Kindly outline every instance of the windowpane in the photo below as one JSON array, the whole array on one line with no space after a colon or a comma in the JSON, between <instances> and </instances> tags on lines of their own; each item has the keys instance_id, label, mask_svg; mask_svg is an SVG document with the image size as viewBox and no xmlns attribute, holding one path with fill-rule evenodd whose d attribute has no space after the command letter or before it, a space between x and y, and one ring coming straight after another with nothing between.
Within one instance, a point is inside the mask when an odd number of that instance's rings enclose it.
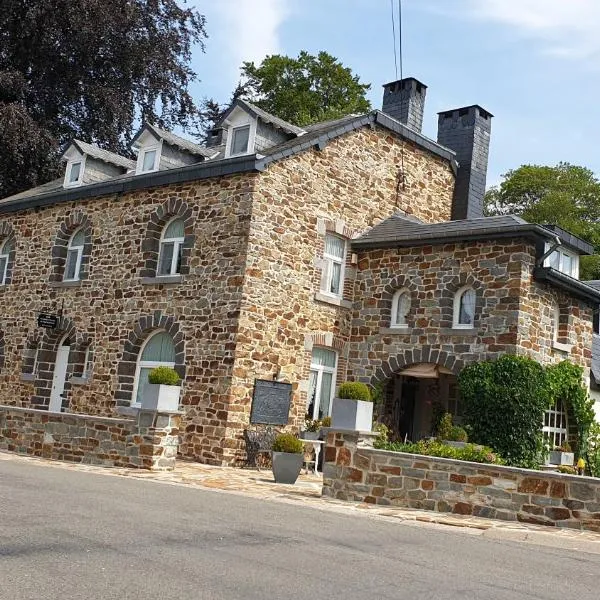
<instances>
[{"instance_id":1,"label":"windowpane","mask_svg":"<svg viewBox=\"0 0 600 600\"><path fill-rule=\"evenodd\" d=\"M474 290L468 289L463 292L460 299L459 319L458 323L462 325L474 325L475 304L476 296Z\"/></svg>"},{"instance_id":2,"label":"windowpane","mask_svg":"<svg viewBox=\"0 0 600 600\"><path fill-rule=\"evenodd\" d=\"M329 292L337 295L341 295L341 274L342 266L340 263L332 262L330 264L331 272L331 276L330 287Z\"/></svg>"},{"instance_id":3,"label":"windowpane","mask_svg":"<svg viewBox=\"0 0 600 600\"><path fill-rule=\"evenodd\" d=\"M336 236L330 235L326 235L325 242L325 254L334 257L338 258L340 261L344 259L346 245L345 240Z\"/></svg>"},{"instance_id":4,"label":"windowpane","mask_svg":"<svg viewBox=\"0 0 600 600\"><path fill-rule=\"evenodd\" d=\"M165 332L160 332L153 335L149 340L145 346L141 358L142 361L155 362L160 362L175 363L175 349L171 336Z\"/></svg>"},{"instance_id":5,"label":"windowpane","mask_svg":"<svg viewBox=\"0 0 600 600\"><path fill-rule=\"evenodd\" d=\"M159 267L158 271L159 275L170 275L172 267L172 262L175 244L172 242L163 242L161 245L161 249L159 263Z\"/></svg>"},{"instance_id":6,"label":"windowpane","mask_svg":"<svg viewBox=\"0 0 600 600\"><path fill-rule=\"evenodd\" d=\"M81 169L81 162L76 162L71 165L71 168L69 178L69 182L72 183L78 182L79 180Z\"/></svg>"},{"instance_id":7,"label":"windowpane","mask_svg":"<svg viewBox=\"0 0 600 600\"><path fill-rule=\"evenodd\" d=\"M407 325L407 317L410 310L410 297L408 293L401 293L396 299L396 310L393 319L393 325Z\"/></svg>"},{"instance_id":8,"label":"windowpane","mask_svg":"<svg viewBox=\"0 0 600 600\"><path fill-rule=\"evenodd\" d=\"M175 219L169 223L164 233L163 239L184 238L184 223L182 219Z\"/></svg>"},{"instance_id":9,"label":"windowpane","mask_svg":"<svg viewBox=\"0 0 600 600\"><path fill-rule=\"evenodd\" d=\"M8 254L13 251L14 251L15 247L15 239L12 237L5 241L2 247L2 254Z\"/></svg>"},{"instance_id":10,"label":"windowpane","mask_svg":"<svg viewBox=\"0 0 600 600\"><path fill-rule=\"evenodd\" d=\"M7 265L8 261L6 256L0 256L0 284L5 284Z\"/></svg>"},{"instance_id":11,"label":"windowpane","mask_svg":"<svg viewBox=\"0 0 600 600\"><path fill-rule=\"evenodd\" d=\"M136 398L136 402L141 404L144 394L146 389L149 384L148 378L149 374L152 369L151 367L141 367L139 371L139 377L138 381Z\"/></svg>"},{"instance_id":12,"label":"windowpane","mask_svg":"<svg viewBox=\"0 0 600 600\"><path fill-rule=\"evenodd\" d=\"M562 259L563 257L563 272L569 275L572 275L573 265L573 260L571 256L566 254L563 254Z\"/></svg>"},{"instance_id":13,"label":"windowpane","mask_svg":"<svg viewBox=\"0 0 600 600\"><path fill-rule=\"evenodd\" d=\"M70 244L71 247L79 246L83 246L85 241L85 236L83 230L79 229L72 238Z\"/></svg>"},{"instance_id":14,"label":"windowpane","mask_svg":"<svg viewBox=\"0 0 600 600\"><path fill-rule=\"evenodd\" d=\"M325 372L322 375L321 384L321 388L319 396L319 405L317 417L319 419L329 415L329 406L331 401L331 397L333 378L333 373Z\"/></svg>"},{"instance_id":15,"label":"windowpane","mask_svg":"<svg viewBox=\"0 0 600 600\"><path fill-rule=\"evenodd\" d=\"M144 153L143 163L142 170L145 171L150 171L154 169L155 162L156 156L156 150L149 150Z\"/></svg>"},{"instance_id":16,"label":"windowpane","mask_svg":"<svg viewBox=\"0 0 600 600\"><path fill-rule=\"evenodd\" d=\"M233 138L231 148L231 154L239 154L246 153L248 149L249 136L250 126L244 126L246 127L235 128L233 131Z\"/></svg>"},{"instance_id":17,"label":"windowpane","mask_svg":"<svg viewBox=\"0 0 600 600\"><path fill-rule=\"evenodd\" d=\"M64 280L73 280L77 278L79 250L75 249L69 249L67 253L67 257L64 275Z\"/></svg>"},{"instance_id":18,"label":"windowpane","mask_svg":"<svg viewBox=\"0 0 600 600\"><path fill-rule=\"evenodd\" d=\"M560 270L560 253L556 251L550 255L549 260L549 266L554 269L556 270Z\"/></svg>"},{"instance_id":19,"label":"windowpane","mask_svg":"<svg viewBox=\"0 0 600 600\"><path fill-rule=\"evenodd\" d=\"M314 348L312 354L311 365L328 367L333 369L336 365L336 352L332 351L322 348Z\"/></svg>"},{"instance_id":20,"label":"windowpane","mask_svg":"<svg viewBox=\"0 0 600 600\"><path fill-rule=\"evenodd\" d=\"M318 376L318 371L314 370L310 370L309 380L307 398L307 413L312 420L314 418L314 414L316 397Z\"/></svg>"}]
</instances>

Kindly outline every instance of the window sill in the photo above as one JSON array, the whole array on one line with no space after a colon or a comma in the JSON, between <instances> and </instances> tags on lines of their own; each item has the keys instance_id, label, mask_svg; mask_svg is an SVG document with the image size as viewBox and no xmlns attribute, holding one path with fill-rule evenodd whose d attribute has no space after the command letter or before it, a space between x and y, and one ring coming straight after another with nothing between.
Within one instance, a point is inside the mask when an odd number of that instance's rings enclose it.
<instances>
[{"instance_id":1,"label":"window sill","mask_svg":"<svg viewBox=\"0 0 600 600\"><path fill-rule=\"evenodd\" d=\"M466 328L455 327L451 328L444 328L440 329L440 335L465 336L474 337L478 335L477 329L473 328Z\"/></svg>"},{"instance_id":2,"label":"window sill","mask_svg":"<svg viewBox=\"0 0 600 600\"><path fill-rule=\"evenodd\" d=\"M85 385L91 382L91 377L87 376L83 377L76 377L74 376L69 379L70 383L74 385Z\"/></svg>"},{"instance_id":3,"label":"window sill","mask_svg":"<svg viewBox=\"0 0 600 600\"><path fill-rule=\"evenodd\" d=\"M47 285L51 288L73 288L80 287L82 283L82 280L76 280L72 281L50 281Z\"/></svg>"},{"instance_id":4,"label":"window sill","mask_svg":"<svg viewBox=\"0 0 600 600\"><path fill-rule=\"evenodd\" d=\"M571 353L573 346L574 345L561 343L556 341L552 343L552 348L561 352L567 353Z\"/></svg>"},{"instance_id":5,"label":"window sill","mask_svg":"<svg viewBox=\"0 0 600 600\"><path fill-rule=\"evenodd\" d=\"M384 327L379 329L379 333L382 334L393 334L397 335L410 334L410 328L408 327Z\"/></svg>"},{"instance_id":6,"label":"window sill","mask_svg":"<svg viewBox=\"0 0 600 600\"><path fill-rule=\"evenodd\" d=\"M36 378L35 374L31 373L22 373L20 377L21 381L30 382L34 382Z\"/></svg>"},{"instance_id":7,"label":"window sill","mask_svg":"<svg viewBox=\"0 0 600 600\"><path fill-rule=\"evenodd\" d=\"M331 296L320 292L316 292L314 298L315 300L321 302L340 307L349 309L352 308L352 304L350 301L337 297Z\"/></svg>"},{"instance_id":8,"label":"window sill","mask_svg":"<svg viewBox=\"0 0 600 600\"><path fill-rule=\"evenodd\" d=\"M184 280L182 275L176 275L172 276L143 277L141 277L141 285L171 285L183 283Z\"/></svg>"}]
</instances>

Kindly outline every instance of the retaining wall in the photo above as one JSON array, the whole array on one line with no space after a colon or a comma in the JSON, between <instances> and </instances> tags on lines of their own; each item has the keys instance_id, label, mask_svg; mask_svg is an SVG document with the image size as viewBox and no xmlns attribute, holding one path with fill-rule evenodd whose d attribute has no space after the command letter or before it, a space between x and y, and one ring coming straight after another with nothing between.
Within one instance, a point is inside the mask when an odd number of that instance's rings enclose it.
<instances>
[{"instance_id":1,"label":"retaining wall","mask_svg":"<svg viewBox=\"0 0 600 600\"><path fill-rule=\"evenodd\" d=\"M600 479L483 464L372 449L374 434L334 430L329 433L325 447L323 495L342 500L399 506L560 527L600 531Z\"/></svg>"},{"instance_id":2,"label":"retaining wall","mask_svg":"<svg viewBox=\"0 0 600 600\"><path fill-rule=\"evenodd\" d=\"M135 418L111 418L69 413L56 413L45 410L29 409L0 405L0 450L57 460L89 464L156 470L173 470L179 442L179 415L158 415L140 412Z\"/></svg>"}]
</instances>

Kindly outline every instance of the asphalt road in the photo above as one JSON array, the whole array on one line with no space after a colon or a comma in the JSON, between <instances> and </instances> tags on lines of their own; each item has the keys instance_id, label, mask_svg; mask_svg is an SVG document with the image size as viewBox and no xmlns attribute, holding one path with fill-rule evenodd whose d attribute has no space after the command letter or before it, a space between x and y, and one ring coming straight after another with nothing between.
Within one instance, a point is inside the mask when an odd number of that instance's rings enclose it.
<instances>
[{"instance_id":1,"label":"asphalt road","mask_svg":"<svg viewBox=\"0 0 600 600\"><path fill-rule=\"evenodd\" d=\"M21 461L0 461L0 600L156 599L183 600L325 599L498 600L518 599L597 600L600 596L600 555L487 539L465 533L378 520L182 487L28 464Z\"/></svg>"}]
</instances>

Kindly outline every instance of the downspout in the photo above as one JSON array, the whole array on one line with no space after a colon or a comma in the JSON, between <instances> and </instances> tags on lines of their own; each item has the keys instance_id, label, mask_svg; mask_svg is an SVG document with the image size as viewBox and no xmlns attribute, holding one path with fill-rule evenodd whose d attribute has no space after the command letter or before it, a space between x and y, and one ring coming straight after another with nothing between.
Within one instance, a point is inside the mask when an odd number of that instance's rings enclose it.
<instances>
[{"instance_id":1,"label":"downspout","mask_svg":"<svg viewBox=\"0 0 600 600\"><path fill-rule=\"evenodd\" d=\"M537 260L536 265L538 267L542 267L544 262L556 249L562 245L560 238L556 235L554 235L554 245L550 247L548 251L546 252Z\"/></svg>"}]
</instances>

